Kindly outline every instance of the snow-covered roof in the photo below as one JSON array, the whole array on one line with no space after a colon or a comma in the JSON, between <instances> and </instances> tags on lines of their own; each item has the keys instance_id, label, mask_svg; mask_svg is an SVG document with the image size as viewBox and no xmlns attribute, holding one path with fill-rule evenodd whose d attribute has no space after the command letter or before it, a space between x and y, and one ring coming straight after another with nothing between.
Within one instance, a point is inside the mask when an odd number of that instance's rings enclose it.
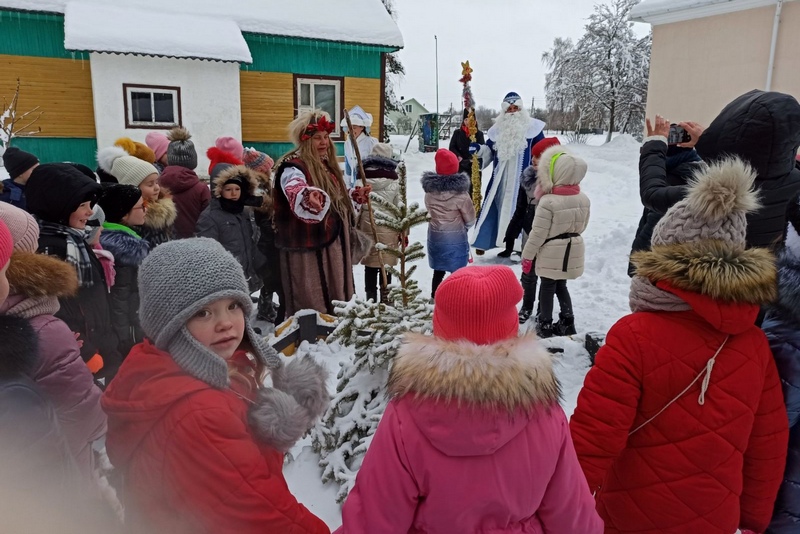
<instances>
[{"instance_id":1,"label":"snow-covered roof","mask_svg":"<svg viewBox=\"0 0 800 534\"><path fill-rule=\"evenodd\" d=\"M655 24L662 24L681 21L762 7L776 4L778 0L643 0L631 10L630 17L633 21Z\"/></svg>"},{"instance_id":2,"label":"snow-covered roof","mask_svg":"<svg viewBox=\"0 0 800 534\"><path fill-rule=\"evenodd\" d=\"M146 54L183 58L196 58L251 63L253 58L238 26L233 20L186 14L158 13L137 8L82 2L69 2L65 9L65 48L69 50Z\"/></svg>"},{"instance_id":3,"label":"snow-covered roof","mask_svg":"<svg viewBox=\"0 0 800 534\"><path fill-rule=\"evenodd\" d=\"M184 16L188 14L213 18L217 21L232 20L244 32L376 45L397 48L403 47L403 38L397 25L388 13L380 0L341 0L334 2L330 0L138 0L134 3L124 0L92 0L93 4L111 7L126 7L157 14L161 16L172 13ZM64 13L69 0L0 0L0 8L30 11ZM141 25L137 21L128 21L138 29ZM215 37L207 35L199 35L210 40Z\"/></svg>"}]
</instances>

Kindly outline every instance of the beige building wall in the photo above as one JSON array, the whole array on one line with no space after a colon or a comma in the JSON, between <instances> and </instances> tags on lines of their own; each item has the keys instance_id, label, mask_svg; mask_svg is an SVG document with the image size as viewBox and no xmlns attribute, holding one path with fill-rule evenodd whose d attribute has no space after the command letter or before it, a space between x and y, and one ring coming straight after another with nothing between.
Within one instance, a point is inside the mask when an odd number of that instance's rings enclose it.
<instances>
[{"instance_id":1,"label":"beige building wall","mask_svg":"<svg viewBox=\"0 0 800 534\"><path fill-rule=\"evenodd\" d=\"M653 41L647 109L647 117L659 114L674 122L693 120L707 126L729 101L753 89L765 89L775 10L772 6L686 21L653 26ZM784 3L780 26L772 90L784 92L800 97L800 34L796 30L800 25L800 2Z\"/></svg>"}]
</instances>

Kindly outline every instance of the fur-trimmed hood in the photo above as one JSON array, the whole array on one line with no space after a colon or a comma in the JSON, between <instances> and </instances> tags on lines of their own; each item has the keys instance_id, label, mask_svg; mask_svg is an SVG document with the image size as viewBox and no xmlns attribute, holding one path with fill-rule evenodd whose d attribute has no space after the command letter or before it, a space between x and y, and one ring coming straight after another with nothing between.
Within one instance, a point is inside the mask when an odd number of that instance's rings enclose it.
<instances>
[{"instance_id":1,"label":"fur-trimmed hood","mask_svg":"<svg viewBox=\"0 0 800 534\"><path fill-rule=\"evenodd\" d=\"M778 296L774 306L780 313L788 315L795 322L800 324L800 259L791 250L785 250L781 252L778 261Z\"/></svg>"},{"instance_id":2,"label":"fur-trimmed hood","mask_svg":"<svg viewBox=\"0 0 800 534\"><path fill-rule=\"evenodd\" d=\"M694 242L655 246L651 250L634 253L630 259L636 267L636 273L655 283L663 281L678 289L706 296L723 302L763 305L772 301L776 296L776 271L775 258L769 250L757 248L747 249L719 240L705 240Z\"/></svg>"},{"instance_id":3,"label":"fur-trimmed hood","mask_svg":"<svg viewBox=\"0 0 800 534\"><path fill-rule=\"evenodd\" d=\"M0 381L11 380L29 376L35 367L38 357L38 342L36 333L26 319L5 315L0 315L0 338L2 342L0 346Z\"/></svg>"},{"instance_id":4,"label":"fur-trimmed hood","mask_svg":"<svg viewBox=\"0 0 800 534\"><path fill-rule=\"evenodd\" d=\"M423 173L421 182L424 192L429 193L443 192L458 193L467 193L469 189L470 178L464 173L459 173L451 175L441 175L431 171Z\"/></svg>"},{"instance_id":5,"label":"fur-trimmed hood","mask_svg":"<svg viewBox=\"0 0 800 534\"><path fill-rule=\"evenodd\" d=\"M559 401L560 387L552 367L552 357L532 335L511 339L492 345L479 345L466 341L450 341L419 334L407 334L399 351L389 377L388 392L393 398L411 394L417 397L434 399L463 406L531 410L539 406L549 406Z\"/></svg>"},{"instance_id":6,"label":"fur-trimmed hood","mask_svg":"<svg viewBox=\"0 0 800 534\"><path fill-rule=\"evenodd\" d=\"M508 340L490 346L481 346L465 341L454 342L417 334L407 334L390 374L388 390L401 411L407 411L419 430L434 447L445 455L453 457L490 455L507 444L527 428L532 421L552 409L559 409L560 387L552 368L551 356L532 335Z\"/></svg>"},{"instance_id":7,"label":"fur-trimmed hood","mask_svg":"<svg viewBox=\"0 0 800 534\"><path fill-rule=\"evenodd\" d=\"M222 172L214 179L212 192L214 197L221 198L222 190L226 182L235 177L240 177L248 187L240 193L243 198L254 194L259 185L259 179L257 173L243 165L237 165Z\"/></svg>"},{"instance_id":8,"label":"fur-trimmed hood","mask_svg":"<svg viewBox=\"0 0 800 534\"><path fill-rule=\"evenodd\" d=\"M145 219L145 226L152 229L159 230L163 230L172 226L177 218L178 212L174 202L171 198L165 196L154 202L149 202L146 204Z\"/></svg>"},{"instance_id":9,"label":"fur-trimmed hood","mask_svg":"<svg viewBox=\"0 0 800 534\"><path fill-rule=\"evenodd\" d=\"M539 162L537 170L538 178L537 183L545 194L550 194L555 186L579 185L585 176L588 169L587 163L581 158L573 154L562 145L556 145L547 149L543 152ZM553 168L553 172L551 177L551 161L557 157L557 159Z\"/></svg>"},{"instance_id":10,"label":"fur-trimmed hood","mask_svg":"<svg viewBox=\"0 0 800 534\"><path fill-rule=\"evenodd\" d=\"M103 248L114 255L115 266L130 266L139 267L150 251L150 244L144 239L138 238L123 231L119 230L104 229L100 236L100 242Z\"/></svg>"},{"instance_id":11,"label":"fur-trimmed hood","mask_svg":"<svg viewBox=\"0 0 800 534\"><path fill-rule=\"evenodd\" d=\"M56 257L52 256L20 251L14 251L8 268L7 275L12 294L25 296L29 298L44 297L68 297L75 296L78 291L78 283L76 269L66 262Z\"/></svg>"}]
</instances>

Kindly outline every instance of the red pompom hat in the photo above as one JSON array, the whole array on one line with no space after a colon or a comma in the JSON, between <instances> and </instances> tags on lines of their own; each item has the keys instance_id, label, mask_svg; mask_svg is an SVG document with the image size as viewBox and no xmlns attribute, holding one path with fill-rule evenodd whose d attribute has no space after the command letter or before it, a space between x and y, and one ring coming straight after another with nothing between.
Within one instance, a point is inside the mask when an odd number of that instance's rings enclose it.
<instances>
[{"instance_id":1,"label":"red pompom hat","mask_svg":"<svg viewBox=\"0 0 800 534\"><path fill-rule=\"evenodd\" d=\"M438 149L435 156L436 173L440 175L452 175L459 172L459 162L455 154L446 149Z\"/></svg>"},{"instance_id":2,"label":"red pompom hat","mask_svg":"<svg viewBox=\"0 0 800 534\"><path fill-rule=\"evenodd\" d=\"M519 281L510 268L506 266L469 266L460 269L447 278L436 291L433 319L433 332L436 337L452 341L465 340L480 345L489 345L518 336L519 325L518 312L516 306L524 294Z\"/></svg>"},{"instance_id":3,"label":"red pompom hat","mask_svg":"<svg viewBox=\"0 0 800 534\"><path fill-rule=\"evenodd\" d=\"M10 232L5 223L0 219L0 271L9 263L13 250L13 240Z\"/></svg>"},{"instance_id":4,"label":"red pompom hat","mask_svg":"<svg viewBox=\"0 0 800 534\"><path fill-rule=\"evenodd\" d=\"M553 146L556 146L561 144L558 138L554 137L546 137L535 144L531 149L531 158L540 158L544 151Z\"/></svg>"}]
</instances>

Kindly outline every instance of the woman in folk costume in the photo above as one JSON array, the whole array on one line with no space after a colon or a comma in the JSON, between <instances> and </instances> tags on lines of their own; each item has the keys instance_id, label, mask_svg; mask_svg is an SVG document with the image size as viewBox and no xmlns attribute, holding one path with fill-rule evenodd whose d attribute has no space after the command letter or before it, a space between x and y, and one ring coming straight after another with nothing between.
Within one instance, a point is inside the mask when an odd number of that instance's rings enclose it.
<instances>
[{"instance_id":1,"label":"woman in folk costume","mask_svg":"<svg viewBox=\"0 0 800 534\"><path fill-rule=\"evenodd\" d=\"M371 190L370 186L354 188L351 192L346 186L337 162L335 148L329 137L335 126L322 110L303 111L289 126L289 135L296 148L283 157L276 173L273 200L276 246L280 251L282 284L286 300L286 316L305 308L333 314L332 300L348 301L354 293L353 266L351 251L351 232L355 232L355 204L365 203Z\"/></svg>"},{"instance_id":2,"label":"woman in folk costume","mask_svg":"<svg viewBox=\"0 0 800 534\"><path fill-rule=\"evenodd\" d=\"M521 174L531 164L531 147L544 138L543 130L546 123L530 117L525 112L521 97L516 93L512 92L507 94L501 105L502 112L488 132L486 145L472 145L485 167L491 161L493 165L493 172L485 193L484 200L476 226L472 246L480 250L487 250L503 246L503 236L515 210Z\"/></svg>"},{"instance_id":3,"label":"woman in folk costume","mask_svg":"<svg viewBox=\"0 0 800 534\"><path fill-rule=\"evenodd\" d=\"M596 491L597 507L608 533L671 534L733 534L738 529L766 532L787 459L788 425L779 376L767 338L755 324L761 306L776 296L775 258L766 249L746 248L746 215L760 207L752 188L756 173L739 159L725 160L696 175L684 199L675 204L654 227L651 250L638 252L631 257L638 270L631 284L630 302L633 313L615 323L584 382L570 426L578 457L591 490Z\"/></svg>"},{"instance_id":4,"label":"woman in folk costume","mask_svg":"<svg viewBox=\"0 0 800 534\"><path fill-rule=\"evenodd\" d=\"M371 154L372 150L379 142L376 138L370 136L370 129L372 125L373 119L372 115L364 111L361 107L356 105L349 112L351 123L354 131L347 133L350 137L355 138L362 161ZM349 188L353 188L357 183L360 177L358 169L358 163L352 143L352 139L348 138L344 145L345 155L345 164L344 179ZM346 119L343 119L341 123L342 128L346 130L347 126Z\"/></svg>"}]
</instances>

